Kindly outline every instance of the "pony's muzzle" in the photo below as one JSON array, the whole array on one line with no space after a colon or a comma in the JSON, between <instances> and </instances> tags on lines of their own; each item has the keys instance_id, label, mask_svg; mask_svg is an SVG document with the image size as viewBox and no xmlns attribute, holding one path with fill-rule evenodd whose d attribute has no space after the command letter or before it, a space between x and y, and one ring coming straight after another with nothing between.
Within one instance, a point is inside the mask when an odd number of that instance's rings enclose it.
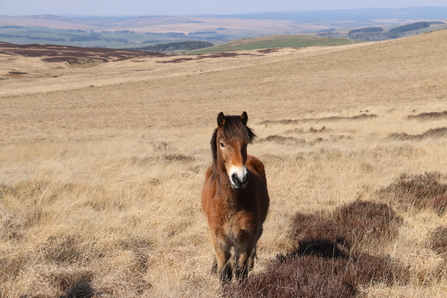
<instances>
[{"instance_id":1,"label":"pony's muzzle","mask_svg":"<svg viewBox=\"0 0 447 298\"><path fill-rule=\"evenodd\" d=\"M231 187L235 190L242 190L246 188L248 184L249 178L249 174L246 168L244 167L242 170L236 171L232 173L230 177Z\"/></svg>"}]
</instances>

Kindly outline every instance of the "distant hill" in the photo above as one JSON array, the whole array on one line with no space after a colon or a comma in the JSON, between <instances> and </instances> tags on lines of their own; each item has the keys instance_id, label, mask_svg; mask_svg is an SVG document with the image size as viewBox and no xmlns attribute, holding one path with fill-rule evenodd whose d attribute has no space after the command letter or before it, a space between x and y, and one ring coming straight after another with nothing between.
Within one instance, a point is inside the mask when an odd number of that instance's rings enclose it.
<instances>
[{"instance_id":1,"label":"distant hill","mask_svg":"<svg viewBox=\"0 0 447 298\"><path fill-rule=\"evenodd\" d=\"M273 48L293 47L296 48L300 47L323 46L336 46L357 43L359 42L357 41L341 38L327 38L310 35L271 35L259 37L242 39L233 41L217 46L189 52L195 54L207 53L224 52L234 51L251 50Z\"/></svg>"},{"instance_id":2,"label":"distant hill","mask_svg":"<svg viewBox=\"0 0 447 298\"><path fill-rule=\"evenodd\" d=\"M447 7L418 7L398 8L394 9L388 8L375 8L359 9L337 10L300 11L281 12L251 13L235 15L231 15L231 17L238 18L261 19L289 20L310 21L316 21L320 20L325 21L341 21L345 20L356 21L361 21L377 19L425 19L429 20L444 19L447 17ZM221 17L230 17L228 14Z\"/></svg>"},{"instance_id":3,"label":"distant hill","mask_svg":"<svg viewBox=\"0 0 447 298\"><path fill-rule=\"evenodd\" d=\"M37 15L29 16L0 16L0 41L18 44L40 43L84 47L129 48L138 48L176 42L197 41L210 42L216 45L221 45L234 40L261 36L280 35L296 36L301 34L310 34L322 37L331 37L331 39L309 39L286 37L281 40L254 43L243 47L252 48L279 47L289 46L294 47L347 44L343 38L362 39L367 41L389 39L388 34L364 32L349 35L348 32L360 28L381 27L386 31L397 26L423 21L433 24L433 28L424 28L397 36L401 37L446 28L441 21L447 20L447 7L411 7L395 9L365 9L252 13L233 15L171 16L142 16L116 17ZM235 49L226 44L226 51L239 50L239 46Z\"/></svg>"}]
</instances>

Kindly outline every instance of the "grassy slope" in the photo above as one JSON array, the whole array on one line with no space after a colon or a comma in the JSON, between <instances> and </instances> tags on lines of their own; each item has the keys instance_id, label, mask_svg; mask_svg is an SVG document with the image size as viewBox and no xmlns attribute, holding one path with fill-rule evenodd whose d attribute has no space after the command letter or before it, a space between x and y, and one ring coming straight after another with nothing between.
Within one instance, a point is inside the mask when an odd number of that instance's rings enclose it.
<instances>
[{"instance_id":1,"label":"grassy slope","mask_svg":"<svg viewBox=\"0 0 447 298\"><path fill-rule=\"evenodd\" d=\"M421 134L431 129L445 126L445 118L410 120L406 116L420 113L446 110L447 73L442 62L447 59L444 43L447 33L441 31L392 41L317 49L286 49L260 56L255 54L219 59L188 60L181 63L156 63L175 59L171 57L83 66L43 63L37 58L0 56L2 69L29 72L22 77L2 72L2 96L0 102L0 291L2 297L37 296L43 297L70 296L75 291L83 291L85 297L93 293L106 297L215 297L219 295L219 284L209 273L212 257L205 221L200 209L199 197L205 171L211 160L209 142L218 112L234 114L247 110L250 124L259 138L248 151L264 160L272 203L258 251L259 260L254 273L262 272L269 260L293 246L288 237L288 228L295 212L327 215L336 208L357 198L378 202L376 191L391 184L401 173L418 174L435 171L445 174L447 137L431 137L419 140L389 139L391 133ZM405 219L395 240L376 246L362 246L362 251L375 255L388 255L409 267L409 283L405 285L366 284L361 291L368 297L446 297L445 257L428 248L430 232L440 225L447 225L447 216L438 216L429 205L421 210L402 208L390 198L382 198ZM357 120L349 118L362 113L377 114L376 118ZM333 116L345 116L340 121L329 120Z\"/></svg>"},{"instance_id":2,"label":"grassy slope","mask_svg":"<svg viewBox=\"0 0 447 298\"><path fill-rule=\"evenodd\" d=\"M326 38L309 35L275 35L271 36L268 36L244 39L234 41L210 48L189 52L192 54L210 53L221 52L251 50L271 48L293 47L295 48L317 46L338 46L356 43L356 41L338 38Z\"/></svg>"}]
</instances>

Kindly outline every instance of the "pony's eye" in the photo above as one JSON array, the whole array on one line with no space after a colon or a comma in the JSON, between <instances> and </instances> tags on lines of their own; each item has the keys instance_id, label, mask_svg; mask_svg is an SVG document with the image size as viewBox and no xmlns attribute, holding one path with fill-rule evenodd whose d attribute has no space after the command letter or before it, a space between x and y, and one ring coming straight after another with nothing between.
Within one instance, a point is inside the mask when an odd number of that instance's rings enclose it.
<instances>
[{"instance_id":1,"label":"pony's eye","mask_svg":"<svg viewBox=\"0 0 447 298\"><path fill-rule=\"evenodd\" d=\"M225 144L221 142L220 141L220 146L221 148L225 148Z\"/></svg>"}]
</instances>

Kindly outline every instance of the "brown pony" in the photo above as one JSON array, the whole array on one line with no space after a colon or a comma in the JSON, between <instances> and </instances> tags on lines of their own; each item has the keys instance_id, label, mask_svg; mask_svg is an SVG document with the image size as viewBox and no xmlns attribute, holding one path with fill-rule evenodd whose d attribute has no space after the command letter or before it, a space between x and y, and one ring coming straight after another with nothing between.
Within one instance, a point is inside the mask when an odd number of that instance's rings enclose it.
<instances>
[{"instance_id":1,"label":"brown pony","mask_svg":"<svg viewBox=\"0 0 447 298\"><path fill-rule=\"evenodd\" d=\"M248 118L247 113L243 112L241 116L226 116L221 112L217 118L218 127L214 131L211 141L211 146L213 158L213 164L208 168L201 198L202 208L207 218L211 240L215 253L215 258L212 271L219 274L221 282L231 281L234 272L236 278L240 281L246 278L253 265L256 254L256 245L263 231L262 225L267 215L269 204L269 199L264 167L263 163L255 157L247 154L247 145L253 141L255 134L246 125Z\"/></svg>"}]
</instances>

